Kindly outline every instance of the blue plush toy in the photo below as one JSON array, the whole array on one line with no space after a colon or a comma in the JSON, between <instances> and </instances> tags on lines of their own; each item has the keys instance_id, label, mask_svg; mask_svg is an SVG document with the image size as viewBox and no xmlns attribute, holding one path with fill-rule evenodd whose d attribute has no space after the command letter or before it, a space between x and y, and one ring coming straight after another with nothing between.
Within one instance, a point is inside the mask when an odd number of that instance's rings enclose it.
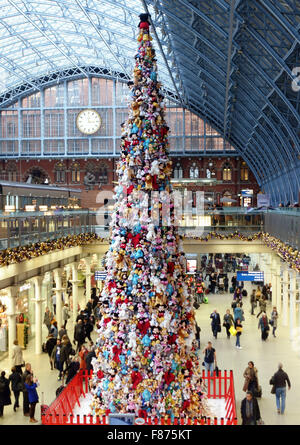
<instances>
[{"instance_id":1,"label":"blue plush toy","mask_svg":"<svg viewBox=\"0 0 300 445\"><path fill-rule=\"evenodd\" d=\"M151 341L150 337L146 334L142 339L142 341L141 341L144 347L149 347L151 343Z\"/></svg>"},{"instance_id":2,"label":"blue plush toy","mask_svg":"<svg viewBox=\"0 0 300 445\"><path fill-rule=\"evenodd\" d=\"M109 408L111 413L115 413L116 412L116 408L113 401L109 404Z\"/></svg>"},{"instance_id":3,"label":"blue plush toy","mask_svg":"<svg viewBox=\"0 0 300 445\"><path fill-rule=\"evenodd\" d=\"M149 390L147 389L145 389L142 394L142 397L145 402L146 402L150 401L151 397L151 394Z\"/></svg>"},{"instance_id":4,"label":"blue plush toy","mask_svg":"<svg viewBox=\"0 0 300 445\"><path fill-rule=\"evenodd\" d=\"M142 224L138 223L133 227L133 233L136 234L140 233L142 229L141 225Z\"/></svg>"},{"instance_id":5,"label":"blue plush toy","mask_svg":"<svg viewBox=\"0 0 300 445\"><path fill-rule=\"evenodd\" d=\"M140 258L144 256L144 254L142 250L143 249L139 249L135 252L134 257L136 259Z\"/></svg>"}]
</instances>

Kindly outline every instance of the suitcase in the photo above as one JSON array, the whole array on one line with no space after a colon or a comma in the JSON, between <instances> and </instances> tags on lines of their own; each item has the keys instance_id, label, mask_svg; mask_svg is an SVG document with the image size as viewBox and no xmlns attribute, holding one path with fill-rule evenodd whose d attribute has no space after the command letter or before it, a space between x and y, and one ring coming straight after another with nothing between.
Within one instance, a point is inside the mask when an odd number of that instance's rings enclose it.
<instances>
[{"instance_id":1,"label":"suitcase","mask_svg":"<svg viewBox=\"0 0 300 445\"><path fill-rule=\"evenodd\" d=\"M49 407L49 405L46 405L44 402L44 394L42 391L42 403L40 407L41 413L41 417L44 413L45 414Z\"/></svg>"},{"instance_id":2,"label":"suitcase","mask_svg":"<svg viewBox=\"0 0 300 445\"><path fill-rule=\"evenodd\" d=\"M234 288L232 287L230 287L230 293L234 293Z\"/></svg>"}]
</instances>

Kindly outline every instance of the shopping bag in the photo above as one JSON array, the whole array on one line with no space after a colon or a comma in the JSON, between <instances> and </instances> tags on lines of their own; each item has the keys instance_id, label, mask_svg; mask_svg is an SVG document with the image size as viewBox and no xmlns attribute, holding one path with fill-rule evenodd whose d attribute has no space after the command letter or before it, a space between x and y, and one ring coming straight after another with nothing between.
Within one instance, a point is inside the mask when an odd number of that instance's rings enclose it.
<instances>
[{"instance_id":1,"label":"shopping bag","mask_svg":"<svg viewBox=\"0 0 300 445\"><path fill-rule=\"evenodd\" d=\"M237 334L237 330L233 327L235 326L231 326L229 329L230 334L233 336L235 336Z\"/></svg>"}]
</instances>

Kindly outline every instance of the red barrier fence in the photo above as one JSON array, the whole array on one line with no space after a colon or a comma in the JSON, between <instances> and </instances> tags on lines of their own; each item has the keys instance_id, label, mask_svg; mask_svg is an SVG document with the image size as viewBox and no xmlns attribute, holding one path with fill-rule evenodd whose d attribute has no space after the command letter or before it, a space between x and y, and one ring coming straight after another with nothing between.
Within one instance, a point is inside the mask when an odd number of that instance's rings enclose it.
<instances>
[{"instance_id":1,"label":"red barrier fence","mask_svg":"<svg viewBox=\"0 0 300 445\"><path fill-rule=\"evenodd\" d=\"M79 415L72 415L76 405L80 406L80 400L81 396L85 397L89 390L89 380L92 376L92 371L90 374L86 371L80 371L69 383L66 387L42 415L42 425L108 425L108 416ZM233 375L232 369L228 374L226 370L213 375L206 374L204 369L202 375L203 380L207 388L207 393L208 399L225 399L225 417L218 418L216 417L212 418L206 417L200 419L180 418L175 418L171 424L171 418L166 416L159 418L146 418L145 425L237 425L236 409L234 388Z\"/></svg>"}]
</instances>

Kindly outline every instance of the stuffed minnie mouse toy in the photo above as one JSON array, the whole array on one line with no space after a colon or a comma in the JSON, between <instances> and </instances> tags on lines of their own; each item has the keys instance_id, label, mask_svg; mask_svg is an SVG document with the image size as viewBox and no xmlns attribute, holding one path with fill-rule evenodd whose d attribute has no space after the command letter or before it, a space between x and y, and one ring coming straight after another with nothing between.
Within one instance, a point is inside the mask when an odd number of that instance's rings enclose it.
<instances>
[{"instance_id":1,"label":"stuffed minnie mouse toy","mask_svg":"<svg viewBox=\"0 0 300 445\"><path fill-rule=\"evenodd\" d=\"M149 26L150 24L148 19L149 19L149 13L139 14L140 22L138 26L141 29L145 29L149 30Z\"/></svg>"}]
</instances>

